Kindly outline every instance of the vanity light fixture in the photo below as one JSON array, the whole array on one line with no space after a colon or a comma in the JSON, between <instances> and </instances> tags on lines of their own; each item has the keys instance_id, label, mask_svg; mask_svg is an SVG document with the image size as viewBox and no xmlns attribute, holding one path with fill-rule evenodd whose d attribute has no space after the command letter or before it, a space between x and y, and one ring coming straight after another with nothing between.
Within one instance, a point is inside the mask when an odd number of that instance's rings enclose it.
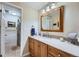
<instances>
[{"instance_id":1,"label":"vanity light fixture","mask_svg":"<svg viewBox=\"0 0 79 59\"><path fill-rule=\"evenodd\" d=\"M47 5L46 11L50 11L49 5L48 7Z\"/></svg>"},{"instance_id":2,"label":"vanity light fixture","mask_svg":"<svg viewBox=\"0 0 79 59\"><path fill-rule=\"evenodd\" d=\"M56 8L56 4L54 3L51 4L51 9L52 9Z\"/></svg>"},{"instance_id":3,"label":"vanity light fixture","mask_svg":"<svg viewBox=\"0 0 79 59\"><path fill-rule=\"evenodd\" d=\"M45 10L43 8L42 13L45 13Z\"/></svg>"},{"instance_id":4,"label":"vanity light fixture","mask_svg":"<svg viewBox=\"0 0 79 59\"><path fill-rule=\"evenodd\" d=\"M47 8L42 10L42 14L46 12L51 10L52 9L56 8L56 3L54 1L53 3L49 5L46 7L44 8Z\"/></svg>"}]
</instances>

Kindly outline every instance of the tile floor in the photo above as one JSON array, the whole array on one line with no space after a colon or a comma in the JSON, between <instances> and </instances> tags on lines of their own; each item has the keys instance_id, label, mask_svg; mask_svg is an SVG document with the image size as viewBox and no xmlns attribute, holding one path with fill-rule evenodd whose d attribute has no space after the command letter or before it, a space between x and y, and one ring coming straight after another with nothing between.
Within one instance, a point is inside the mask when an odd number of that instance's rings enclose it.
<instances>
[{"instance_id":1,"label":"tile floor","mask_svg":"<svg viewBox=\"0 0 79 59\"><path fill-rule=\"evenodd\" d=\"M5 57L20 57L20 47L17 47L14 43L10 42L6 42L5 45Z\"/></svg>"}]
</instances>

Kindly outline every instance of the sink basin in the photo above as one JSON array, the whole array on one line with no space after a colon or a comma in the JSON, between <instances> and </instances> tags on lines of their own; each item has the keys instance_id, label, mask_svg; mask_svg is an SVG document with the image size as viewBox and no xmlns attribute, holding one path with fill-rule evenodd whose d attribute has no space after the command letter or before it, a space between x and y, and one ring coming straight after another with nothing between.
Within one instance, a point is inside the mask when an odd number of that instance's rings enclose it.
<instances>
[{"instance_id":1,"label":"sink basin","mask_svg":"<svg viewBox=\"0 0 79 59\"><path fill-rule=\"evenodd\" d=\"M78 43L77 39L65 38L63 39L66 40L66 41L78 46L79 46L79 41Z\"/></svg>"}]
</instances>

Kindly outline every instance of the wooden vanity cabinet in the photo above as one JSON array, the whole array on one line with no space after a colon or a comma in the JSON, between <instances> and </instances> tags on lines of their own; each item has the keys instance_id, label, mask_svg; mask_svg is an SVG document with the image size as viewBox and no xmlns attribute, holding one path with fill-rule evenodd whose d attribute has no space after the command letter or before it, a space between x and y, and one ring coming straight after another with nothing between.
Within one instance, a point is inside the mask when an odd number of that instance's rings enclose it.
<instances>
[{"instance_id":1,"label":"wooden vanity cabinet","mask_svg":"<svg viewBox=\"0 0 79 59\"><path fill-rule=\"evenodd\" d=\"M46 44L39 41L33 38L30 38L29 36L29 48L30 56L37 57L48 57L46 56L51 57L72 57L74 56L61 50Z\"/></svg>"},{"instance_id":2,"label":"wooden vanity cabinet","mask_svg":"<svg viewBox=\"0 0 79 59\"><path fill-rule=\"evenodd\" d=\"M30 55L36 57L46 57L47 55L47 45L34 39L32 38L30 38L29 41L29 47Z\"/></svg>"},{"instance_id":3,"label":"wooden vanity cabinet","mask_svg":"<svg viewBox=\"0 0 79 59\"><path fill-rule=\"evenodd\" d=\"M34 49L34 40L33 39L29 37L29 48L30 56L34 56L34 52L35 54Z\"/></svg>"}]
</instances>

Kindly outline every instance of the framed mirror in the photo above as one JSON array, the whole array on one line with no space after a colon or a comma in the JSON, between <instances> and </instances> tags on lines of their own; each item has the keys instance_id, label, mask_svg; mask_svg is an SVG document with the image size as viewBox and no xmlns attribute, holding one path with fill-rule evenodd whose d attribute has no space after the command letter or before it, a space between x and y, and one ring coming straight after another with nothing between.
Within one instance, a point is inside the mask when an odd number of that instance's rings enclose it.
<instances>
[{"instance_id":1,"label":"framed mirror","mask_svg":"<svg viewBox=\"0 0 79 59\"><path fill-rule=\"evenodd\" d=\"M63 28L64 14L64 6L62 6L51 10L50 11L45 13L41 15L41 31L46 31L51 32L49 31L56 32L63 32Z\"/></svg>"}]
</instances>

